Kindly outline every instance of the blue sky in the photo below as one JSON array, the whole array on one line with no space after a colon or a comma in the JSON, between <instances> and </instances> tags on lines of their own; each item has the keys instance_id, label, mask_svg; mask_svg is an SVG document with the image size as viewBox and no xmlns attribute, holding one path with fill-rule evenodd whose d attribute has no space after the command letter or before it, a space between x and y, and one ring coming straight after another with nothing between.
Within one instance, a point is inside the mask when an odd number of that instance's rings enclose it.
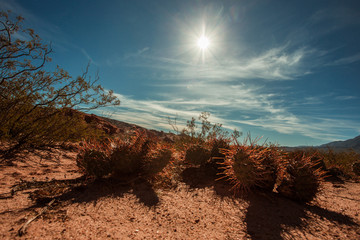
<instances>
[{"instance_id":1,"label":"blue sky","mask_svg":"<svg viewBox=\"0 0 360 240\"><path fill-rule=\"evenodd\" d=\"M166 117L176 117L180 126L187 120L198 116L203 110L211 113L210 121L221 123L226 127L266 138L271 142L289 146L304 145L317 145L332 141L352 138L360 134L360 1L355 0L333 1L329 0L293 1L286 0L190 1L147 1L43 0L0 0L1 10L9 9L25 18L25 25L34 29L47 43L51 42L54 50L52 63L48 65L49 70L57 64L74 76L80 75L90 60L92 74L99 70L100 82L105 88L114 90L121 100L121 106L98 110L97 114L155 129L171 130ZM209 47L202 50L196 43L203 34L209 39Z\"/></svg>"}]
</instances>

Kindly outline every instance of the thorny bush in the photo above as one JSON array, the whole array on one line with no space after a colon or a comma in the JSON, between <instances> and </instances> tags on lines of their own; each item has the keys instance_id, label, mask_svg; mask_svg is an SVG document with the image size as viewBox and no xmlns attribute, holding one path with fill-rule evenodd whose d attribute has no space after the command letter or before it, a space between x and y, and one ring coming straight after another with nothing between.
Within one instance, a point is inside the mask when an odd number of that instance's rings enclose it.
<instances>
[{"instance_id":1,"label":"thorny bush","mask_svg":"<svg viewBox=\"0 0 360 240\"><path fill-rule=\"evenodd\" d=\"M99 178L109 176L122 180L137 176L150 177L155 175L162 171L172 159L172 151L166 144L160 144L154 139L148 136L144 131L136 130L133 136L126 140L118 139L113 140L108 138L102 141L86 141L77 157L77 165L86 176Z\"/></svg>"}]
</instances>

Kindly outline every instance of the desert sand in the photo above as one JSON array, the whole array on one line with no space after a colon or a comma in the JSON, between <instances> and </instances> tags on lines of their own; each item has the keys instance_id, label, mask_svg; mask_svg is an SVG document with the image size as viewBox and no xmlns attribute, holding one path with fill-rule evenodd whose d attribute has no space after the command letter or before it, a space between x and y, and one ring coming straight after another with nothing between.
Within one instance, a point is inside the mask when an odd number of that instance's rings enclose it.
<instances>
[{"instance_id":1,"label":"desert sand","mask_svg":"<svg viewBox=\"0 0 360 240\"><path fill-rule=\"evenodd\" d=\"M0 170L0 239L209 239L360 239L360 183L348 181L324 182L321 191L316 200L308 204L302 204L282 197L275 193L267 194L259 192L234 196L229 190L227 185L214 179L207 172L194 168L184 170L181 181L171 188L159 188L140 178L124 183L108 180L100 180L84 185L80 185L71 189L62 184L81 177L76 165L76 152L58 149L41 157L33 153L22 154L10 164L2 164ZM60 185L59 192L51 195L55 201L37 218L28 224L24 236L19 236L18 231L25 223L46 208L51 199L31 199L35 191L38 195L43 191L48 191L46 181ZM45 183L28 187L30 182L44 181ZM10 195L13 188L14 194Z\"/></svg>"}]
</instances>

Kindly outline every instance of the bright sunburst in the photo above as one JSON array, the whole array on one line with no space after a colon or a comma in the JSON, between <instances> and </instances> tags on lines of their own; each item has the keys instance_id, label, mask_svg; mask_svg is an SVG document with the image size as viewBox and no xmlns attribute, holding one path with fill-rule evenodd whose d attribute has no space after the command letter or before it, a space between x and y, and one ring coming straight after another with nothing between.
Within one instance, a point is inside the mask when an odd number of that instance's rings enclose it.
<instances>
[{"instance_id":1,"label":"bright sunburst","mask_svg":"<svg viewBox=\"0 0 360 240\"><path fill-rule=\"evenodd\" d=\"M198 47L202 50L206 50L209 46L210 42L208 38L205 36L203 36L199 38L197 42Z\"/></svg>"}]
</instances>

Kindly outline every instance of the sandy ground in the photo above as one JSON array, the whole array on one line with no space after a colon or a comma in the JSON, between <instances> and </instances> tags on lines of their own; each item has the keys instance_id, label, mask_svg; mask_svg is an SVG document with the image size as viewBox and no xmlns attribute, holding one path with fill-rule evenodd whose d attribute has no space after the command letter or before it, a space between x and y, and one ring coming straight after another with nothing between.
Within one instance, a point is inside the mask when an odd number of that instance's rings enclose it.
<instances>
[{"instance_id":1,"label":"sandy ground","mask_svg":"<svg viewBox=\"0 0 360 240\"><path fill-rule=\"evenodd\" d=\"M75 152L55 150L51 155L42 158L29 154L19 157L12 166L0 166L0 208L0 239L209 239L360 239L360 183L348 182L324 183L322 191L314 202L306 205L297 203L274 194L251 194L235 197L228 193L226 186L207 177L205 173L195 169L188 169L183 174L183 180L175 189L155 189L147 182L140 179L130 184L121 184L105 180L92 183L84 187L79 187L59 197L47 211L28 225L25 235L21 237L16 234L23 224L42 210L47 202L37 203L29 198L30 189L16 192L13 197L6 198L14 185L24 181L44 181L73 179L81 176L76 171Z\"/></svg>"}]
</instances>

